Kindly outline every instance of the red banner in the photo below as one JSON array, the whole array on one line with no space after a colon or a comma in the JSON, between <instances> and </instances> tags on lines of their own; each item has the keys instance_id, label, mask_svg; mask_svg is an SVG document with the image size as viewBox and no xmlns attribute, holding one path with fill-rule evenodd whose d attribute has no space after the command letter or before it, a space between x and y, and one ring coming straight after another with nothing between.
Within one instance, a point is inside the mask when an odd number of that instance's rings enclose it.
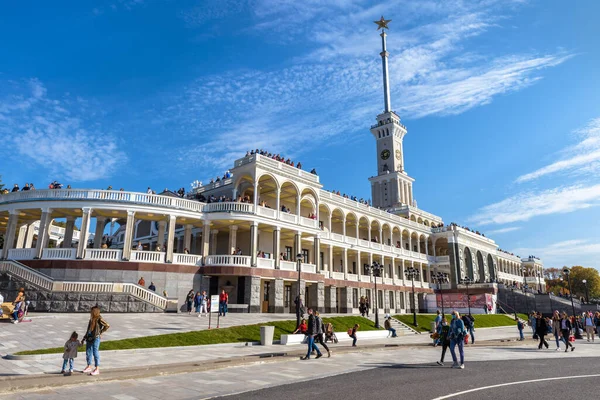
<instances>
[{"instance_id":1,"label":"red banner","mask_svg":"<svg viewBox=\"0 0 600 400\"><path fill-rule=\"evenodd\" d=\"M460 293L449 293L443 295L444 308L447 309L458 308L463 309L468 308L469 304L471 308L483 308L485 305L489 310L493 306L492 295L487 293L485 294L471 294L468 299L466 294ZM442 302L440 294L436 294L436 299L438 307L441 307Z\"/></svg>"}]
</instances>

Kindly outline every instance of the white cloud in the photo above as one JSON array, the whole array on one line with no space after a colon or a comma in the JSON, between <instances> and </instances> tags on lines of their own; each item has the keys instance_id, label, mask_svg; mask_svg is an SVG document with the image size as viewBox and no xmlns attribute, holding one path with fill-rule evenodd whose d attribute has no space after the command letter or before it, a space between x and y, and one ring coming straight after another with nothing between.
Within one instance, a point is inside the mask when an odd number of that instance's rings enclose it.
<instances>
[{"instance_id":1,"label":"white cloud","mask_svg":"<svg viewBox=\"0 0 600 400\"><path fill-rule=\"evenodd\" d=\"M578 185L560 187L539 192L523 192L493 204L483 207L469 220L480 225L493 224L503 224L521 221L526 221L537 216L572 212L578 210L600 205L600 184L590 186Z\"/></svg>"},{"instance_id":2,"label":"white cloud","mask_svg":"<svg viewBox=\"0 0 600 400\"><path fill-rule=\"evenodd\" d=\"M600 117L589 122L587 126L574 132L580 137L580 141L577 145L570 146L564 149L562 159L529 173L519 176L516 180L517 184L530 181L552 174L562 172L574 174L588 174L600 171Z\"/></svg>"},{"instance_id":3,"label":"white cloud","mask_svg":"<svg viewBox=\"0 0 600 400\"><path fill-rule=\"evenodd\" d=\"M541 258L544 263L545 267L555 267L579 265L598 268L600 266L597 260L597 256L600 251L600 242L589 239L574 239L559 242L540 247L532 248L521 248L513 250L521 254L531 254Z\"/></svg>"},{"instance_id":4,"label":"white cloud","mask_svg":"<svg viewBox=\"0 0 600 400\"><path fill-rule=\"evenodd\" d=\"M484 34L491 29L501 29L500 23L519 1L510 2L495 0L467 1L419 1L391 0L379 3L363 0L309 0L302 2L287 0L257 0L250 2L239 2L238 6L251 10L252 26L240 29L251 35L260 35L267 41L304 43L308 50L295 58L293 67L275 64L268 70L238 70L199 79L189 84L183 96L176 96L164 108L153 111L154 122L173 126L180 137L204 144L191 149L187 144L176 152L176 156L194 168L199 166L220 169L226 165L227 157L237 157L258 142L273 152L300 153L303 143L310 143L310 148L338 137L350 140L364 133L370 122L383 108L380 50L380 38L372 22L383 14L393 19L388 39L393 108L406 118L455 114L490 103L495 96L520 90L538 81L544 68L556 66L569 58L570 54L482 54L465 48L469 39ZM207 20L222 18L229 12L237 12L238 8L220 11L208 7L188 11L181 16L191 25L204 24ZM214 157L214 144L226 154ZM390 10L403 10L395 15L388 14Z\"/></svg>"},{"instance_id":5,"label":"white cloud","mask_svg":"<svg viewBox=\"0 0 600 400\"><path fill-rule=\"evenodd\" d=\"M488 231L488 235L499 234L501 234L515 231L521 229L521 227L507 227L505 228L504 228Z\"/></svg>"},{"instance_id":6,"label":"white cloud","mask_svg":"<svg viewBox=\"0 0 600 400\"><path fill-rule=\"evenodd\" d=\"M117 140L113 135L98 128L95 122L86 119L95 112L87 108L84 103L66 98L60 100L48 97L46 87L39 81L33 78L25 85L14 84L12 88L12 93L0 98L0 120L4 121L0 127L0 132L6 139L5 144L15 150L10 155L19 160L39 165L47 170L49 179L65 179L69 181L86 181L109 177L115 172L118 165L126 161L126 157Z\"/></svg>"}]
</instances>

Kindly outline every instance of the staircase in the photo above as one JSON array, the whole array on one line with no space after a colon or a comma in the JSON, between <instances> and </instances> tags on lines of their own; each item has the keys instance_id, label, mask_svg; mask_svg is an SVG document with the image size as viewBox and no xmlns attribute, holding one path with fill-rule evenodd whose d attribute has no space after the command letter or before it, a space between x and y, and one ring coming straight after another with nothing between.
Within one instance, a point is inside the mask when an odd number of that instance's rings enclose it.
<instances>
[{"instance_id":1,"label":"staircase","mask_svg":"<svg viewBox=\"0 0 600 400\"><path fill-rule=\"evenodd\" d=\"M396 334L400 336L401 335L405 335L422 334L419 332L407 325L396 319L392 317L390 320L392 327L396 330ZM385 317L384 318L385 313L381 314L380 312L379 317L379 323L382 328L384 327ZM374 322L375 320L375 315L371 312L368 317L365 317Z\"/></svg>"},{"instance_id":2,"label":"staircase","mask_svg":"<svg viewBox=\"0 0 600 400\"><path fill-rule=\"evenodd\" d=\"M163 310L166 310L168 302L166 298L155 293L136 284L128 283L94 282L66 281L58 281L23 264L13 260L0 261L0 273L4 273L27 282L35 286L50 292L66 292L89 293L117 293L128 294L137 299Z\"/></svg>"}]
</instances>

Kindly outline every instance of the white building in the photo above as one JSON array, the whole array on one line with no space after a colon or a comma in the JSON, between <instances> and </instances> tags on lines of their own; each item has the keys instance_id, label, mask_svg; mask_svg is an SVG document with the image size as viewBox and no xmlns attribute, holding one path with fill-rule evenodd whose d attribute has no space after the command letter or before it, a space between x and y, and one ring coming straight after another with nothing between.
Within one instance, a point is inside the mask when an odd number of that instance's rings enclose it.
<instances>
[{"instance_id":1,"label":"white building","mask_svg":"<svg viewBox=\"0 0 600 400\"><path fill-rule=\"evenodd\" d=\"M498 284L527 284L532 288L544 290L544 283L538 277L543 268L541 261L533 258L523 259L501 251L492 239L460 227L444 225L442 218L417 208L413 190L415 182L405 171L403 140L408 131L391 107L387 67L386 32L381 32L385 107L370 130L375 139L377 172L371 179L372 206L333 193L323 188L317 175L279 161L266 154L249 154L235 161L230 171L231 177L196 188L194 195L201 199L225 198L231 201L203 202L171 195L95 190L40 190L0 195L0 230L5 236L2 258L17 261L54 278L80 281L136 283L140 277L177 297L182 304L189 289L205 288L215 295L223 288L229 293L231 308L253 312L284 312L293 310L293 299L300 290L307 305L330 312L352 312L358 308L359 297L366 296L389 312L404 312L413 308L412 290L421 309L425 306L424 298L438 287L431 277L441 274L448 278L448 289L457 293L464 290L463 278L471 279L472 293L495 293ZM107 223L119 222L120 228L114 233L111 248L103 249L100 239L89 249L88 233L91 217L96 219L96 237L102 237ZM67 222L61 248L48 248L51 220L63 217ZM362 266L381 264L381 277L377 279L377 299L373 298L374 280ZM80 219L81 235L76 248L71 247L76 219ZM39 226L39 234L34 242L28 234L31 226ZM418 271L413 282L405 273L410 270ZM298 264L302 269L298 284Z\"/></svg>"}]
</instances>

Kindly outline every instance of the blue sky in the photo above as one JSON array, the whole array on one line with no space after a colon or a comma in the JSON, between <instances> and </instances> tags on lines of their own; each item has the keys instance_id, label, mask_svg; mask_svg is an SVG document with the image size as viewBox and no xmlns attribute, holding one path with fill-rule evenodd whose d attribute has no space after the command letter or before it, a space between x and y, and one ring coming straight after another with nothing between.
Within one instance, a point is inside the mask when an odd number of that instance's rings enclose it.
<instances>
[{"instance_id":1,"label":"blue sky","mask_svg":"<svg viewBox=\"0 0 600 400\"><path fill-rule=\"evenodd\" d=\"M250 147L261 147L285 154L318 171L326 188L370 198L369 176L376 172L375 143L368 129L383 106L379 38L373 21L383 15L392 20L388 39L393 107L409 130L404 142L406 171L416 179L414 193L420 208L484 232L504 248L524 256L534 254L543 258L547 267L578 264L599 267L600 235L597 228L600 200L600 50L598 46L600 2L589 0L573 4L555 0L404 1L338 0L239 0L173 1L127 0L97 1L2 2L0 13L0 129L4 151L0 169L4 184L34 182L39 189L55 178L74 187L112 187L143 191L147 187L176 189L198 179L204 181L221 174Z\"/></svg>"}]
</instances>

